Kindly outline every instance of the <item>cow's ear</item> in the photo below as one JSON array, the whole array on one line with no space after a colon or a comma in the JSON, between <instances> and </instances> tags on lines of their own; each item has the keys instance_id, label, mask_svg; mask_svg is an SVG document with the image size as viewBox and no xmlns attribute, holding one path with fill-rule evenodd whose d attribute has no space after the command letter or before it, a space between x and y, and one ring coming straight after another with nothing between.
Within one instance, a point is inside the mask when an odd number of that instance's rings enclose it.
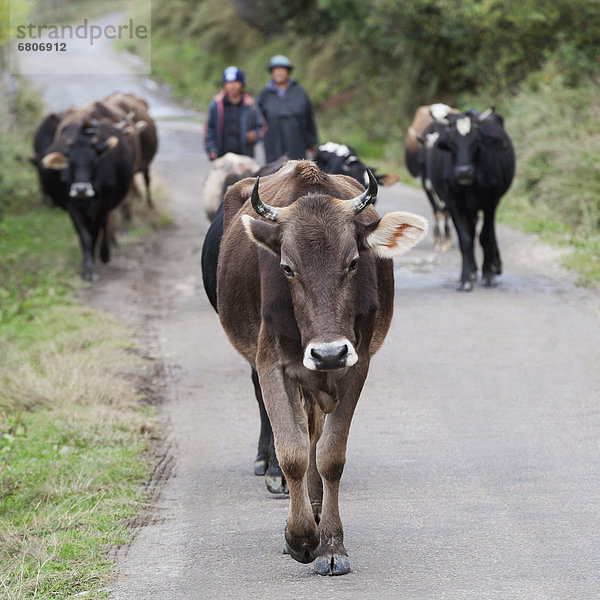
<instances>
[{"instance_id":1,"label":"cow's ear","mask_svg":"<svg viewBox=\"0 0 600 600\"><path fill-rule=\"evenodd\" d=\"M43 157L41 161L42 166L46 169L58 170L65 169L69 167L69 161L67 157L63 154L59 152L51 152Z\"/></svg>"},{"instance_id":2,"label":"cow's ear","mask_svg":"<svg viewBox=\"0 0 600 600\"><path fill-rule=\"evenodd\" d=\"M378 256L382 258L390 258L404 254L419 242L426 234L428 227L428 222L422 217L408 212L393 212L382 217L380 221L370 226L364 238L364 243Z\"/></svg>"},{"instance_id":3,"label":"cow's ear","mask_svg":"<svg viewBox=\"0 0 600 600\"><path fill-rule=\"evenodd\" d=\"M254 243L275 255L280 257L281 247L281 229L279 225L274 223L268 223L261 220L255 219L249 215L243 215L242 218L243 225L247 235Z\"/></svg>"}]
</instances>

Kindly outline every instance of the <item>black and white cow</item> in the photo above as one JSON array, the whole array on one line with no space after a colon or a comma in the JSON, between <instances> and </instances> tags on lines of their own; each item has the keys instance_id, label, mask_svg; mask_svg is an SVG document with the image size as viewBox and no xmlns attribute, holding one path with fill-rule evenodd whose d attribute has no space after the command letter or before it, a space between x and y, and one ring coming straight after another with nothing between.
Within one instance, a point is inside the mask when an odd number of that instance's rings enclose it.
<instances>
[{"instance_id":1,"label":"black and white cow","mask_svg":"<svg viewBox=\"0 0 600 600\"><path fill-rule=\"evenodd\" d=\"M495 234L495 212L500 199L508 189L513 179L515 168L515 154L510 138L504 129L502 117L496 114L493 107L482 113L472 109L464 113L452 114L439 118L425 130L424 137L430 145L427 167L433 191L445 204L449 210L458 235L462 257L462 270L458 290L471 291L477 278L477 266L474 254L474 246L478 214L483 212L483 225L479 237L484 256L482 271L483 286L490 287L496 285L496 276L502 273L502 264Z\"/></svg>"},{"instance_id":2,"label":"black and white cow","mask_svg":"<svg viewBox=\"0 0 600 600\"><path fill-rule=\"evenodd\" d=\"M359 159L355 150L349 146L332 142L328 142L320 145L314 159L321 170L330 174L345 174L355 179L364 186L369 184L366 165Z\"/></svg>"},{"instance_id":3,"label":"black and white cow","mask_svg":"<svg viewBox=\"0 0 600 600\"><path fill-rule=\"evenodd\" d=\"M368 167L359 159L355 150L350 146L332 142L328 142L319 146L314 158L317 165L324 172L330 174L341 174L350 176L366 187L369 185L369 178L366 170L370 170L377 180L378 185L388 186L396 183L399 179L397 175L393 174L377 174L375 167Z\"/></svg>"}]
</instances>

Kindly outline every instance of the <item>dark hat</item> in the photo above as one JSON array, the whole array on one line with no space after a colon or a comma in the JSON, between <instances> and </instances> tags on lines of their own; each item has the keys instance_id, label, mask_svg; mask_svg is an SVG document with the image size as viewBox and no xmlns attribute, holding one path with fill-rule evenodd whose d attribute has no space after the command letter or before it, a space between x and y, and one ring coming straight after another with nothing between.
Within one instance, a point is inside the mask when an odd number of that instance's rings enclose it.
<instances>
[{"instance_id":1,"label":"dark hat","mask_svg":"<svg viewBox=\"0 0 600 600\"><path fill-rule=\"evenodd\" d=\"M223 76L223 80L222 78L223 83L235 81L239 81L243 84L245 84L245 76L242 70L235 66L228 66L224 71Z\"/></svg>"},{"instance_id":2,"label":"dark hat","mask_svg":"<svg viewBox=\"0 0 600 600\"><path fill-rule=\"evenodd\" d=\"M276 55L271 58L268 69L270 73L274 68L278 67L282 67L287 68L290 72L293 68L293 65L287 57L282 55Z\"/></svg>"}]
</instances>

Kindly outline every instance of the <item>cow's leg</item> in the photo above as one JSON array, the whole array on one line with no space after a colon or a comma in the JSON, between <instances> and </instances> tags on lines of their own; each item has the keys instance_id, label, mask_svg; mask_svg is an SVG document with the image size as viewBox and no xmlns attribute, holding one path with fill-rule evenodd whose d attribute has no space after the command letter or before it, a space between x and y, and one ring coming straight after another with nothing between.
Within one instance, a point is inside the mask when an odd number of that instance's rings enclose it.
<instances>
[{"instance_id":1,"label":"cow's leg","mask_svg":"<svg viewBox=\"0 0 600 600\"><path fill-rule=\"evenodd\" d=\"M71 204L68 207L69 214L78 234L84 257L82 267L82 276L84 280L91 281L97 281L98 279L94 258L94 251L97 233L95 237L85 222L85 220L77 208Z\"/></svg>"},{"instance_id":2,"label":"cow's leg","mask_svg":"<svg viewBox=\"0 0 600 600\"><path fill-rule=\"evenodd\" d=\"M477 278L477 267L474 254L474 240L475 232L476 214L471 214L466 211L459 211L457 207L452 203L450 210L453 222L457 231L462 258L462 268L459 285L457 289L460 291L471 291L473 288L473 283Z\"/></svg>"},{"instance_id":3,"label":"cow's leg","mask_svg":"<svg viewBox=\"0 0 600 600\"><path fill-rule=\"evenodd\" d=\"M433 189L431 180L423 175L422 179L422 183L433 210L435 224L433 234L434 247L435 251L439 252L443 251L443 241L442 243L443 230L441 227L442 216L444 213L443 204Z\"/></svg>"},{"instance_id":4,"label":"cow's leg","mask_svg":"<svg viewBox=\"0 0 600 600\"><path fill-rule=\"evenodd\" d=\"M494 206L484 210L484 219L482 229L480 236L480 241L484 254L484 261L482 269L483 286L487 287L494 287L496 284L496 276L502 273L502 264L497 243L495 231L495 203Z\"/></svg>"},{"instance_id":5,"label":"cow's leg","mask_svg":"<svg viewBox=\"0 0 600 600\"><path fill-rule=\"evenodd\" d=\"M100 230L101 239L100 250L100 258L104 264L110 262L110 245L112 225L111 218L110 214L105 216L102 224Z\"/></svg>"},{"instance_id":6,"label":"cow's leg","mask_svg":"<svg viewBox=\"0 0 600 600\"><path fill-rule=\"evenodd\" d=\"M252 380L254 385L255 393L259 409L261 424L257 454L254 464L254 474L260 476L265 475L265 483L268 490L273 494L287 493L287 485L277 459L272 429L265 407L257 372L254 368L252 371Z\"/></svg>"},{"instance_id":7,"label":"cow's leg","mask_svg":"<svg viewBox=\"0 0 600 600\"><path fill-rule=\"evenodd\" d=\"M449 211L445 210L443 214L444 214L444 241L442 247L442 251L444 252L448 250L452 247L451 217Z\"/></svg>"},{"instance_id":8,"label":"cow's leg","mask_svg":"<svg viewBox=\"0 0 600 600\"><path fill-rule=\"evenodd\" d=\"M452 246L450 222L449 224L450 216L447 210L442 211L438 210L434 212L435 219L434 234L435 250L438 252L445 252Z\"/></svg>"},{"instance_id":9,"label":"cow's leg","mask_svg":"<svg viewBox=\"0 0 600 600\"><path fill-rule=\"evenodd\" d=\"M150 173L149 168L148 168L143 171L143 172L146 188L146 192L147 204L150 208L154 208L153 200L152 199L151 194Z\"/></svg>"},{"instance_id":10,"label":"cow's leg","mask_svg":"<svg viewBox=\"0 0 600 600\"><path fill-rule=\"evenodd\" d=\"M433 243L436 252L446 252L452 245L452 240L448 220L450 216L443 200L439 197L434 189L430 179L427 177L423 176L422 181L425 192L433 210L433 215L435 222L433 229Z\"/></svg>"},{"instance_id":11,"label":"cow's leg","mask_svg":"<svg viewBox=\"0 0 600 600\"><path fill-rule=\"evenodd\" d=\"M369 361L361 356L359 363L350 369L339 387L339 403L334 411L326 417L322 435L317 447L317 466L323 481L323 503L320 524L321 543L315 569L319 575L341 575L350 572L350 563L343 542L343 527L339 512L339 485L345 463L347 440L354 411L368 371Z\"/></svg>"},{"instance_id":12,"label":"cow's leg","mask_svg":"<svg viewBox=\"0 0 600 600\"><path fill-rule=\"evenodd\" d=\"M435 222L433 234L434 247L435 251L441 251L441 227L440 229L441 214L438 210L434 210L434 216Z\"/></svg>"},{"instance_id":13,"label":"cow's leg","mask_svg":"<svg viewBox=\"0 0 600 600\"><path fill-rule=\"evenodd\" d=\"M285 538L289 554L296 560L303 563L312 562L317 555L320 543L320 533L314 518L309 496L307 479L310 451L310 445L307 415L303 407L298 387L284 377L283 369L276 362L277 354L262 350L260 342L258 355L262 358L257 365L265 406L272 426L279 463L289 486L290 500L289 514L285 534Z\"/></svg>"},{"instance_id":14,"label":"cow's leg","mask_svg":"<svg viewBox=\"0 0 600 600\"><path fill-rule=\"evenodd\" d=\"M265 483L268 491L274 494L287 494L289 491L285 477L279 464L276 451L274 435L272 433L270 438L268 467L265 476Z\"/></svg>"},{"instance_id":15,"label":"cow's leg","mask_svg":"<svg viewBox=\"0 0 600 600\"><path fill-rule=\"evenodd\" d=\"M322 509L323 497L323 484L322 479L317 467L316 456L316 451L318 442L322 434L325 416L318 404L313 395L307 392L303 392L305 405L308 411L309 432L310 444L310 452L308 474L308 487L309 495L314 517L317 524L320 522Z\"/></svg>"},{"instance_id":16,"label":"cow's leg","mask_svg":"<svg viewBox=\"0 0 600 600\"><path fill-rule=\"evenodd\" d=\"M255 369L252 369L252 380L254 387L256 399L259 407L260 421L260 431L258 444L257 455L254 464L254 473L258 476L263 476L267 469L269 462L269 451L272 435L271 425L266 412L258 378L258 374Z\"/></svg>"}]
</instances>

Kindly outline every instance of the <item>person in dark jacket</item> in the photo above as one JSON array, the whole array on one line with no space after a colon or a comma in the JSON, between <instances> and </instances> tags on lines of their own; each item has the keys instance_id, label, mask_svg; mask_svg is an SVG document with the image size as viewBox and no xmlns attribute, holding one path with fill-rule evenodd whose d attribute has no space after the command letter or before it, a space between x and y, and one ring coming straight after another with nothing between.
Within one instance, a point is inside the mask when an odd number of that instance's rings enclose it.
<instances>
[{"instance_id":1,"label":"person in dark jacket","mask_svg":"<svg viewBox=\"0 0 600 600\"><path fill-rule=\"evenodd\" d=\"M226 68L223 74L223 89L214 97L209 106L207 118L205 124L205 148L211 161L229 152L242 155L253 156L255 143L264 133L264 129L262 117L254 105L254 99L244 91L245 79L243 71L235 66L231 66Z\"/></svg>"},{"instance_id":2,"label":"person in dark jacket","mask_svg":"<svg viewBox=\"0 0 600 600\"><path fill-rule=\"evenodd\" d=\"M264 137L264 145L267 162L273 162L285 153L291 159L305 159L307 154L311 157L315 152L318 141L316 125L313 116L312 106L307 94L297 81L290 79L290 74L293 67L287 56L277 55L272 58L269 64L268 69L271 74L271 79L267 85L260 93L257 100L257 104L267 123L268 128Z\"/></svg>"}]
</instances>

